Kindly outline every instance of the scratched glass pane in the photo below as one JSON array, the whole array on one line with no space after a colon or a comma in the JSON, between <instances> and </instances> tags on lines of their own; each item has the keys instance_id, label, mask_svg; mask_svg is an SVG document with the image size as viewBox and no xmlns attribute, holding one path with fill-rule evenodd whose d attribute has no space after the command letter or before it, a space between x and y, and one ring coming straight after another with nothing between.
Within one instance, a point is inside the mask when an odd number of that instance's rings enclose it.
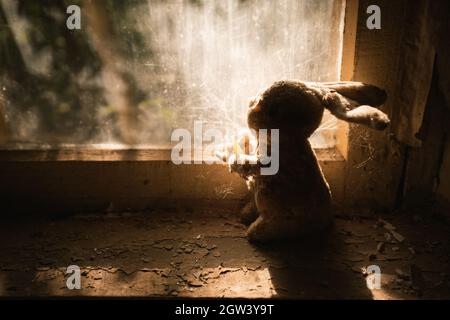
<instances>
[{"instance_id":1,"label":"scratched glass pane","mask_svg":"<svg viewBox=\"0 0 450 320\"><path fill-rule=\"evenodd\" d=\"M0 68L0 111L4 112L9 139L3 145L8 148L28 148L90 146L111 147L130 144L152 147L169 146L172 131L177 128L192 129L195 120L203 121L205 128L212 127L233 132L246 127L245 117L249 99L274 81L282 79L298 79L308 81L334 81L339 79L341 53L344 0L284 0L272 1L238 0L206 1L196 0L163 1L159 0L105 1L101 10L81 6L81 30L66 30L66 1L51 1L46 7L32 1L0 0L2 34ZM336 119L325 113L322 125L310 139L315 148L333 147L335 143ZM89 21L89 13L111 27L100 34L96 24ZM104 39L95 39L96 34L104 35ZM106 54L108 46L115 49Z\"/></svg>"}]
</instances>

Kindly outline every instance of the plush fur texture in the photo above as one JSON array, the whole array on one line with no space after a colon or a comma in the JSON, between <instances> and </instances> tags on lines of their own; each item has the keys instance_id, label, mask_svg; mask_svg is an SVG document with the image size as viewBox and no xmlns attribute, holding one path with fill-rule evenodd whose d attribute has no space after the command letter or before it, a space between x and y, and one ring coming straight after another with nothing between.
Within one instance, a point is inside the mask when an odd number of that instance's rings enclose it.
<instances>
[{"instance_id":1,"label":"plush fur texture","mask_svg":"<svg viewBox=\"0 0 450 320\"><path fill-rule=\"evenodd\" d=\"M331 193L308 139L321 123L323 113L326 108L339 119L364 125L373 128L383 130L389 123L389 117L376 108L386 101L386 92L372 85L355 82L318 83L295 81L277 81L250 102L247 120L250 129L279 129L279 172L274 175L260 175L261 165L258 161L260 144L255 155L247 155L249 160L254 157L256 163L237 164L235 155L223 160L228 160L231 170L237 172L246 179L248 185L254 196L242 210L242 222L250 225L247 231L249 241L268 241L276 239L296 237L317 232L326 228L332 223L331 206ZM267 149L270 150L271 141L269 139Z\"/></svg>"}]
</instances>

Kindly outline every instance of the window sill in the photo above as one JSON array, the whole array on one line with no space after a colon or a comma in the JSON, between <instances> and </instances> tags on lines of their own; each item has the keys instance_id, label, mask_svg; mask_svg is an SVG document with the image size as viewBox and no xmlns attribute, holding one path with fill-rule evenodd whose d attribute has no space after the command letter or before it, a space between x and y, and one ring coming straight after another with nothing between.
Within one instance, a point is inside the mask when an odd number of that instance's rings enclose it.
<instances>
[{"instance_id":1,"label":"window sill","mask_svg":"<svg viewBox=\"0 0 450 320\"><path fill-rule=\"evenodd\" d=\"M244 180L236 174L230 174L227 167L222 164L175 165L170 160L170 149L154 150L139 149L101 150L87 149L71 150L0 150L0 179L8 183L0 184L0 193L7 199L6 207L8 212L36 210L54 211L57 213L71 211L138 210L170 205L197 206L216 204L236 206L248 197L248 191ZM339 206L343 199L346 162L336 149L315 149L320 165L332 191L334 203Z\"/></svg>"},{"instance_id":2,"label":"window sill","mask_svg":"<svg viewBox=\"0 0 450 320\"><path fill-rule=\"evenodd\" d=\"M0 150L0 162L12 162L19 161L30 162L53 161L90 161L94 162L101 161L171 161L171 150L167 148L163 149L147 149L141 148L119 149L95 149L85 148L79 149L72 148L68 149L32 150ZM316 156L320 162L337 162L346 161L337 148L331 148L329 149L315 149ZM215 160L207 156L205 160Z\"/></svg>"}]
</instances>

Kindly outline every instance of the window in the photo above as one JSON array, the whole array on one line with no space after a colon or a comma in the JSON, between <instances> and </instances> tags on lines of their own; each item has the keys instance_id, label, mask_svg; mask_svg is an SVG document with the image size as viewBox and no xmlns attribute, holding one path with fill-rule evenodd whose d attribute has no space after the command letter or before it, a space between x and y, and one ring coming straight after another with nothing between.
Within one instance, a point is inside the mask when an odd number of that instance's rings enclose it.
<instances>
[{"instance_id":1,"label":"window","mask_svg":"<svg viewBox=\"0 0 450 320\"><path fill-rule=\"evenodd\" d=\"M208 1L204 0L62 1L45 1L46 5L35 1L0 0L0 138L4 148L24 148L105 147L119 144L144 146L150 148L163 148L169 146L172 131L177 128L191 129L195 120L203 121L204 125L232 132L246 126L245 117L249 98L276 80L290 78L311 81L333 81L339 79L344 8L345 0L292 0L270 1L242 0ZM335 146L336 118L326 114L320 127L311 139L315 148L326 148ZM69 30L66 25L67 7L71 4L78 4L81 9L81 29Z\"/></svg>"}]
</instances>

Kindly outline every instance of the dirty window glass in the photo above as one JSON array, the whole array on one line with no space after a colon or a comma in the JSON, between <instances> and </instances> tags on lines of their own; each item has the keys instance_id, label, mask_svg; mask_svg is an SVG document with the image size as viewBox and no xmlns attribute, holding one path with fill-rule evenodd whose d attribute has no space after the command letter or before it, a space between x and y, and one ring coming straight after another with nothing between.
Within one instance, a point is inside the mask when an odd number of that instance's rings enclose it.
<instances>
[{"instance_id":1,"label":"dirty window glass","mask_svg":"<svg viewBox=\"0 0 450 320\"><path fill-rule=\"evenodd\" d=\"M77 146L107 147L137 145L149 147L163 147L169 145L172 131L176 128L192 128L194 121L203 121L204 125L222 130L235 131L246 126L245 116L249 99L274 81L281 79L297 79L311 81L331 81L339 79L344 0L292 0L270 1L242 0L178 0L82 1L44 0L40 1L0 0L0 143L3 148L59 148ZM332 147L335 143L336 120L326 113L321 126L311 139L314 147ZM72 15L76 11L67 10L72 4L80 8L79 29Z\"/></svg>"}]
</instances>

